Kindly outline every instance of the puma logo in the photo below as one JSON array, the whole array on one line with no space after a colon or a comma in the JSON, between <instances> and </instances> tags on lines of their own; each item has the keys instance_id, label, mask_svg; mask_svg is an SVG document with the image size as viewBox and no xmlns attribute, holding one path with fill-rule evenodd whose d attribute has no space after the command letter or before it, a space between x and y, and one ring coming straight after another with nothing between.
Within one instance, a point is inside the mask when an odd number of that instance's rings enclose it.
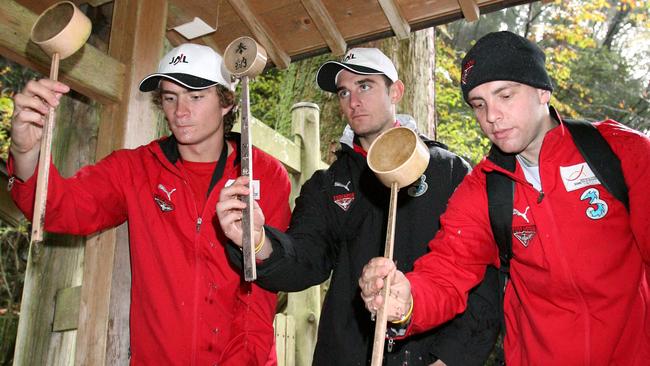
<instances>
[{"instance_id":1,"label":"puma logo","mask_svg":"<svg viewBox=\"0 0 650 366\"><path fill-rule=\"evenodd\" d=\"M167 196L169 201L171 201L171 196L176 190L177 189L173 189L170 191L167 190L166 187L161 184L159 184L158 187L160 190L164 192Z\"/></svg>"},{"instance_id":2,"label":"puma logo","mask_svg":"<svg viewBox=\"0 0 650 366\"><path fill-rule=\"evenodd\" d=\"M516 215L521 217L528 223L530 223L529 219L527 217L527 213L530 207L528 205L523 213L517 210L518 209L513 209L513 215Z\"/></svg>"},{"instance_id":3,"label":"puma logo","mask_svg":"<svg viewBox=\"0 0 650 366\"><path fill-rule=\"evenodd\" d=\"M349 186L351 182L352 181L349 181L345 184L343 184L339 182L335 181L334 183L334 187L341 187L345 189L346 191L350 192Z\"/></svg>"}]
</instances>

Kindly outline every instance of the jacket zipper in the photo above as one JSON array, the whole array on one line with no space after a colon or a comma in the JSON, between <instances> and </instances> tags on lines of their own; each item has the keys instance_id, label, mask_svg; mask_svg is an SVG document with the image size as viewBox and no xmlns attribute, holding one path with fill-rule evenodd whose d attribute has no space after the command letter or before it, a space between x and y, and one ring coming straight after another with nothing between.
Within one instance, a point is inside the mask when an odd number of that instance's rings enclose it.
<instances>
[{"instance_id":1,"label":"jacket zipper","mask_svg":"<svg viewBox=\"0 0 650 366\"><path fill-rule=\"evenodd\" d=\"M192 332L191 361L191 365L197 365L198 339L198 328L199 288L198 284L199 280L199 261L198 250L196 247L199 239L199 235L202 222L202 218L199 213L193 196L192 199L195 214L197 218L195 226L196 233L194 243L194 261L195 265L193 286L194 286L193 312L192 327ZM186 175L181 170L180 173L183 178L183 182L187 190L193 195L194 194L188 182Z\"/></svg>"}]
</instances>

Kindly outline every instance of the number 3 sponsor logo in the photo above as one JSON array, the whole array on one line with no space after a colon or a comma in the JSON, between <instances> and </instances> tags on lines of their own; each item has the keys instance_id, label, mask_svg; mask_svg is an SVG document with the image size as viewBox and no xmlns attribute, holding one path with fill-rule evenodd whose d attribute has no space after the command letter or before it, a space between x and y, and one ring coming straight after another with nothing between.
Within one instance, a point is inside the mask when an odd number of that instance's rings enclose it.
<instances>
[{"instance_id":1,"label":"number 3 sponsor logo","mask_svg":"<svg viewBox=\"0 0 650 366\"><path fill-rule=\"evenodd\" d=\"M591 206L586 209L586 214L590 219L597 220L605 217L608 211L608 206L606 202L600 199L600 192L595 188L590 188L583 192L580 198L582 200L587 200Z\"/></svg>"}]
</instances>

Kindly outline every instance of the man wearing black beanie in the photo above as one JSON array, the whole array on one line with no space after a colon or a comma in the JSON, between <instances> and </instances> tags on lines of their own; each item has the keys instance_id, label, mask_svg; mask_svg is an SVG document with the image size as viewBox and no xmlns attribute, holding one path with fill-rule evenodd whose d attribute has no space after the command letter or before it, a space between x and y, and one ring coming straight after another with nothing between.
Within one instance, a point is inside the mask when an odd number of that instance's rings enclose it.
<instances>
[{"instance_id":1,"label":"man wearing black beanie","mask_svg":"<svg viewBox=\"0 0 650 366\"><path fill-rule=\"evenodd\" d=\"M650 197L647 186L650 181L650 138L611 120L597 122L582 128L594 131L587 143L574 132L576 122L564 121L550 105L552 83L546 71L544 53L535 43L510 32L495 32L482 37L466 55L461 64L461 88L465 99L474 112L480 127L493 144L490 154L464 180L450 199L446 213L441 218L441 229L429 246L436 249L416 262L414 271L405 275L383 258L375 258L365 267L359 283L369 308L381 306L384 300L378 293L388 273L393 273L391 294L397 293L400 300L413 298L413 309L407 335L418 333L449 319L464 308L468 291L480 281L486 266L493 265L509 272L504 288L503 308L506 330L504 345L507 365L647 365L650 358L650 324L648 274L650 259ZM506 191L496 197L511 205L512 217L499 223L492 189L487 188L496 175L506 182ZM622 175L623 196L611 186L613 170ZM587 145L596 146L596 156L580 152ZM499 250L499 244L510 241L509 251ZM397 302L388 298L389 314ZM620 164L620 169L613 169L610 160Z\"/></svg>"}]
</instances>

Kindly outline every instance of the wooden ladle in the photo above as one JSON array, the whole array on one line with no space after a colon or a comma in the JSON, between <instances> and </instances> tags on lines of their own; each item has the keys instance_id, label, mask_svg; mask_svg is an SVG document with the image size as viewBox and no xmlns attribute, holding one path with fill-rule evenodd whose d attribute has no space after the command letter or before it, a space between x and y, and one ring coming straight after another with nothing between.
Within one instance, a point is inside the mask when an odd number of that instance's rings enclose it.
<instances>
[{"instance_id":1,"label":"wooden ladle","mask_svg":"<svg viewBox=\"0 0 650 366\"><path fill-rule=\"evenodd\" d=\"M267 51L251 37L243 36L232 41L227 47L224 53L224 64L230 73L241 80L242 105L241 116L241 142L240 146L241 162L241 176L246 176L250 178L249 182L250 194L246 196L241 196L240 200L246 202L247 206L243 211L242 224L243 235L242 240L244 275L245 281L253 281L257 278L256 270L254 244L252 240L253 236L253 168L251 159L252 149L252 142L250 128L249 77L254 77L262 72L267 62Z\"/></svg>"},{"instance_id":2,"label":"wooden ladle","mask_svg":"<svg viewBox=\"0 0 650 366\"><path fill-rule=\"evenodd\" d=\"M83 13L71 1L64 1L52 5L39 16L31 30L31 40L36 44L47 54L52 57L49 79L56 81L58 77L59 61L73 54L85 44L91 32L91 23L88 17ZM41 140L34 212L30 248L32 243L40 243L43 239L43 231L48 182L50 166L52 137L55 123L55 109L50 106L47 120L43 127L43 132Z\"/></svg>"},{"instance_id":3,"label":"wooden ladle","mask_svg":"<svg viewBox=\"0 0 650 366\"><path fill-rule=\"evenodd\" d=\"M413 130L405 127L396 127L383 132L371 145L368 151L367 160L369 167L383 184L391 188L384 257L392 260L393 256L397 198L399 189L409 185L416 181L424 172L428 166L430 155L427 147ZM384 302L382 307L377 312L371 362L371 366L382 366L387 323L387 313L390 290L390 278L385 281L382 291Z\"/></svg>"}]
</instances>

